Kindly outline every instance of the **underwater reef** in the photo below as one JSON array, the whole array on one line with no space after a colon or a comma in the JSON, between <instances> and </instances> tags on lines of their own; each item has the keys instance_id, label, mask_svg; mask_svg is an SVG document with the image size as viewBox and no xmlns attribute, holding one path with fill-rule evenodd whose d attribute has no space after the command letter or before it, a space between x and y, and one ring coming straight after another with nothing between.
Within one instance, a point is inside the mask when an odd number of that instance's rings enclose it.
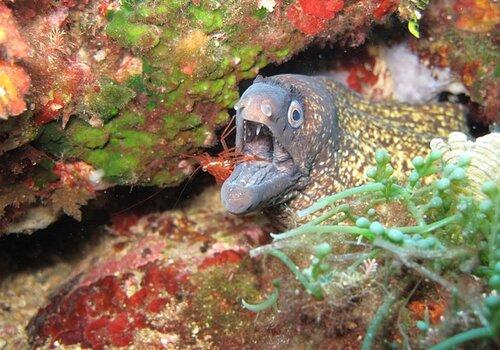
<instances>
[{"instance_id":1,"label":"underwater reef","mask_svg":"<svg viewBox=\"0 0 500 350\"><path fill-rule=\"evenodd\" d=\"M322 199L299 214L305 216L327 207L324 214L295 229L270 236L272 225L258 215L239 217L228 214L220 203L218 187L212 187L182 209L139 215L131 212L115 215L108 227L100 228L78 259L56 264L39 272L38 279L58 287L49 294L44 288L16 288L7 293L8 284L2 284L0 291L6 295L4 303L13 309L23 310L32 293L36 292L38 305L36 315L25 314L26 329L16 326L16 312L3 311L0 336L21 347L71 349L75 347L98 349L127 347L161 349L251 349L255 348L380 349L449 349L459 346L489 349L497 345L500 325L499 260L500 188L497 181L479 181L485 160L498 173L499 160L495 158L500 141L499 134L490 134L472 143L461 133L452 133L448 139L434 139L426 157L413 158L414 168L404 180L393 177L395 164L386 150L378 150L373 155L374 167L367 173L368 183ZM9 286L22 283L19 276Z\"/></svg>"},{"instance_id":2,"label":"underwater reef","mask_svg":"<svg viewBox=\"0 0 500 350\"><path fill-rule=\"evenodd\" d=\"M500 4L482 0L107 0L0 0L0 350L31 349L488 349L500 348L500 133L494 131L498 121L498 36ZM414 150L420 157L401 160L381 147L367 150L365 156L373 166L348 188L320 199L295 214L302 220L299 226L280 233L275 219L258 212L239 217L228 213L220 201L220 178L216 173L200 174L207 159L222 159L233 151L221 150L221 131L230 130L235 104L250 80L260 74L275 73L326 74L370 100L418 103L459 101L467 112L472 136L457 131Z\"/></svg>"},{"instance_id":3,"label":"underwater reef","mask_svg":"<svg viewBox=\"0 0 500 350\"><path fill-rule=\"evenodd\" d=\"M500 74L497 64L500 58L497 39L499 35L500 11L499 4L490 1L474 0L445 0L443 1L431 1L421 21L427 40L413 40L413 45L420 54L421 58L430 62L435 66L442 67L449 67L458 75L468 91L471 101L476 102L476 118L484 124L500 122L499 106Z\"/></svg>"},{"instance_id":4,"label":"underwater reef","mask_svg":"<svg viewBox=\"0 0 500 350\"><path fill-rule=\"evenodd\" d=\"M51 222L62 212L80 219L79 207L96 196L96 192L114 185L138 185L175 186L190 175L196 166L187 156L218 143L217 129L229 121L228 111L239 97L238 82L253 77L266 65L283 62L313 42L322 43L341 41L354 45L362 43L373 22L382 23L398 7L391 1L225 1L136 0L40 1L18 1L1 3L2 19L0 26L3 54L0 76L5 93L1 103L0 145L1 163L0 223L4 232L30 232Z\"/></svg>"},{"instance_id":5,"label":"underwater reef","mask_svg":"<svg viewBox=\"0 0 500 350\"><path fill-rule=\"evenodd\" d=\"M239 81L255 77L264 66L285 62L308 46L338 43L347 48L363 44L373 24L387 23L393 13L407 21L412 34L421 37L411 45L425 60L442 67L449 67L460 76L478 110L475 117L485 123L498 120L498 78L496 72L497 51L494 40L498 21L498 5L480 1L446 1L432 2L407 0L353 1L333 0L311 1L306 0L288 1L262 0L229 1L133 0L39 1L17 0L0 3L0 44L3 49L0 64L0 79L3 91L0 106L0 232L32 232L53 222L62 213L81 219L80 208L104 189L117 185L177 186L197 168L196 161L191 156L219 143L217 131L228 122L232 107L239 96ZM359 66L351 85L374 79Z\"/></svg>"}]
</instances>

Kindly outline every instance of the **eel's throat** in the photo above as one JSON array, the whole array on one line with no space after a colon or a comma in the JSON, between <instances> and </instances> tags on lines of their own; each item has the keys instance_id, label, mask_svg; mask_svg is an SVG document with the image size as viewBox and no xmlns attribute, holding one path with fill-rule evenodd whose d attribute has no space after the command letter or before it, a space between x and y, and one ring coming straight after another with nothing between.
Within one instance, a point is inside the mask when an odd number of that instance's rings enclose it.
<instances>
[{"instance_id":1,"label":"eel's throat","mask_svg":"<svg viewBox=\"0 0 500 350\"><path fill-rule=\"evenodd\" d=\"M254 160L242 162L236 165L235 170L222 186L221 195L222 202L228 211L234 214L244 214L265 207L284 202L290 198L290 194L298 185L301 174L297 165L288 149L288 145L278 132L278 126L271 119L260 116L253 116L242 111L237 116L236 148Z\"/></svg>"}]
</instances>

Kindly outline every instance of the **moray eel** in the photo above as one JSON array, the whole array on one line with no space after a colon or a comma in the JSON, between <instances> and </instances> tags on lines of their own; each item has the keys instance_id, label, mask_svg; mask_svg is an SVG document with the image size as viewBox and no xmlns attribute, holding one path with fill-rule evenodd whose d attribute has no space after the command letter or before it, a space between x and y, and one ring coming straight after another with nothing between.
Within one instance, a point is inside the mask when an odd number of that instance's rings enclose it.
<instances>
[{"instance_id":1,"label":"moray eel","mask_svg":"<svg viewBox=\"0 0 500 350\"><path fill-rule=\"evenodd\" d=\"M296 217L295 212L313 204L314 200L366 182L365 171L373 165L375 149L383 147L390 152L395 165L402 166L401 172L409 170L412 157L425 153L428 149L430 140L438 136L446 136L452 131L467 131L464 113L458 106L447 104L437 104L415 105L370 101L324 76L308 76L284 74L265 78L257 77L252 85L245 91L236 105L236 148L254 160L237 163L232 174L224 183L221 190L221 199L226 209L233 214L243 214L263 208L272 215L273 221L283 228L293 227L301 223Z\"/></svg>"}]
</instances>

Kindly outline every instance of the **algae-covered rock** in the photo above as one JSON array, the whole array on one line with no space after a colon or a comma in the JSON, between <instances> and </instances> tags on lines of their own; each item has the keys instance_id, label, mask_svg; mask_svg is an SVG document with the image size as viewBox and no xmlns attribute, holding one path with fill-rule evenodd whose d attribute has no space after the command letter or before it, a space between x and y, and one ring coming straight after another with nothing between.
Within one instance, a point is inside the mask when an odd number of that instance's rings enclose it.
<instances>
[{"instance_id":1,"label":"algae-covered rock","mask_svg":"<svg viewBox=\"0 0 500 350\"><path fill-rule=\"evenodd\" d=\"M59 2L44 0L35 2L17 1L2 5L3 17L0 28L3 32L12 31L11 40L0 40L10 61L22 64L22 68L9 63L4 65L4 79L12 88L11 98L2 113L17 114L29 107L29 111L19 117L16 126L0 121L0 150L11 150L30 142L31 151L50 159L52 163L86 163L109 184L176 186L190 174L184 164L185 156L217 143L216 130L228 121L229 111L239 96L238 81L254 77L261 67L286 60L315 40L332 42L339 39L357 44L363 41L373 21L383 21L396 7L385 2L325 0L317 3L305 0L291 1L268 1L246 0L241 1L185 0L69 1ZM43 168L36 164L13 176L9 169L2 170L8 180L2 180L2 186L15 185L33 193L29 200L16 197L14 201L1 203L6 209L3 215L6 224L12 221L11 213L22 211L31 206L50 203L55 188L61 188L53 169ZM90 185L87 192L92 195L98 187ZM3 198L12 198L7 188Z\"/></svg>"},{"instance_id":2,"label":"algae-covered rock","mask_svg":"<svg viewBox=\"0 0 500 350\"><path fill-rule=\"evenodd\" d=\"M253 315L240 306L241 297L257 299L263 279L255 272L256 265L245 255L249 248L265 235L266 222L255 217L237 218L225 213L215 186L182 210L149 214L141 217L129 212L115 217L107 233L101 231L101 238L78 263L73 265L70 273L62 274L57 293L48 298L44 294L45 304L39 310L31 309L32 315L26 334L6 338L10 346L15 339L28 347L28 335L31 348L78 345L82 348L100 349L123 346L135 348L166 348L220 349L249 347L252 343ZM18 288L12 294L31 300L24 289ZM13 304L13 314L24 310L9 297L6 303ZM8 326L13 317L8 317L3 326ZM214 203L209 208L207 202Z\"/></svg>"},{"instance_id":3,"label":"algae-covered rock","mask_svg":"<svg viewBox=\"0 0 500 350\"><path fill-rule=\"evenodd\" d=\"M478 104L479 110L476 117L482 124L487 124L500 121L499 108L499 100L500 82L498 64L500 53L497 42L500 20L500 4L491 1L471 0L448 0L431 2L422 20L422 25L425 36L422 40L415 41L414 46L419 52L421 56L434 65L440 67L450 67L468 89L471 100Z\"/></svg>"}]
</instances>

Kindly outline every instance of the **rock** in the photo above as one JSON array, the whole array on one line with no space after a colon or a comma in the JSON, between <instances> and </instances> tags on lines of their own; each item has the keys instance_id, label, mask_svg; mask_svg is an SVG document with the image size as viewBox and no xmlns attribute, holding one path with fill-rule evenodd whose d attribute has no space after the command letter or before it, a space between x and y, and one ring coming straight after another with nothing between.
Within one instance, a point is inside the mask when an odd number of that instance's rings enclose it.
<instances>
[{"instance_id":1,"label":"rock","mask_svg":"<svg viewBox=\"0 0 500 350\"><path fill-rule=\"evenodd\" d=\"M4 75L18 84L14 98L0 115L17 114L29 108L13 122L0 124L0 153L5 152L0 160L2 177L0 183L5 192L1 196L10 200L0 204L5 209L1 214L0 231L34 204L45 205L65 199L60 210L78 218L78 207L94 197L99 189L93 186L84 191L65 188L56 195L55 188L62 188L54 163L85 164L94 171L101 172L103 181L109 184L176 186L190 175L184 165L186 156L217 143L216 131L228 121L228 111L238 98L238 82L253 77L266 65L285 61L314 41L323 42L354 38L360 44L373 21L383 21L396 8L385 6L381 13L380 4L367 0L351 3L335 0L321 2L329 10L323 14L313 2L300 0L291 3L247 0L234 2L214 1L104 1L98 0L56 2L44 0L35 3L24 1L9 2L0 9L0 30L11 32L10 41L0 41L13 63L1 65L11 73ZM39 159L15 174L6 166L5 157L21 165L24 159L18 150L28 143L40 154ZM31 191L32 197L18 198L12 191ZM31 80L31 87L26 95L27 79Z\"/></svg>"}]
</instances>

